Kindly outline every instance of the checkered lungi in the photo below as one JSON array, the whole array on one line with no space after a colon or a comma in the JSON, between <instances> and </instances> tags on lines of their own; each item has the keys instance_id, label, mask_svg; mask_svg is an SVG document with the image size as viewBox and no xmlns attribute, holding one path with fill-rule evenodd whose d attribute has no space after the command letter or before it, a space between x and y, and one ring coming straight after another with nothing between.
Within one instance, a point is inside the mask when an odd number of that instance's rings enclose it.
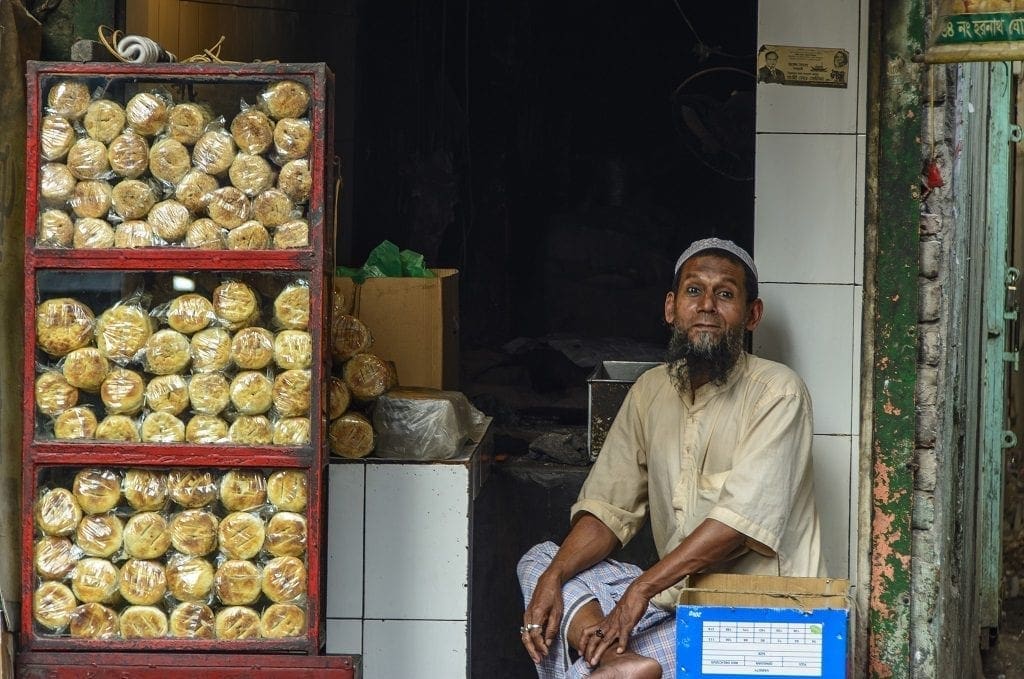
<instances>
[{"instance_id":1,"label":"checkered lungi","mask_svg":"<svg viewBox=\"0 0 1024 679\"><path fill-rule=\"evenodd\" d=\"M582 657L573 661L569 653L567 633L571 620L582 606L596 599L605 615L610 612L632 581L643 572L636 566L609 559L597 564L567 581L563 587L564 613L558 637L546 656L536 667L540 679L574 679L590 676L591 668ZM629 648L640 655L656 659L663 667L663 679L672 679L675 675L676 642L675 617L673 613L649 604L647 610L633 631L629 643ZM559 547L550 541L531 547L519 562L517 571L523 593L525 605L529 603L538 580L556 554Z\"/></svg>"}]
</instances>

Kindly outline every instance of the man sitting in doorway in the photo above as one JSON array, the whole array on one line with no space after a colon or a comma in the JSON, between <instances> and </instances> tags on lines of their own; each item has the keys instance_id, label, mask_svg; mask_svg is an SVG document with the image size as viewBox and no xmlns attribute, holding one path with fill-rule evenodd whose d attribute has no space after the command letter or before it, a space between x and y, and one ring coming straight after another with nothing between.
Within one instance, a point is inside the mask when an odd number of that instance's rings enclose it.
<instances>
[{"instance_id":1,"label":"man sitting in doorway","mask_svg":"<svg viewBox=\"0 0 1024 679\"><path fill-rule=\"evenodd\" d=\"M677 260L673 289L665 296L664 315L672 330L667 364L646 371L630 390L606 438L605 443L571 511L571 529L560 547L550 542L534 546L520 561L518 571L526 605L520 636L542 679L572 677L656 679L675 676L675 602L683 578L704 571L793 576L824 576L820 527L813 494L811 456L812 424L810 399L803 381L788 367L744 352L745 332L754 330L762 318L763 304L758 297L756 268L749 254L733 242L714 238L694 242ZM649 513L659 561L646 570L606 558L636 535Z\"/></svg>"}]
</instances>

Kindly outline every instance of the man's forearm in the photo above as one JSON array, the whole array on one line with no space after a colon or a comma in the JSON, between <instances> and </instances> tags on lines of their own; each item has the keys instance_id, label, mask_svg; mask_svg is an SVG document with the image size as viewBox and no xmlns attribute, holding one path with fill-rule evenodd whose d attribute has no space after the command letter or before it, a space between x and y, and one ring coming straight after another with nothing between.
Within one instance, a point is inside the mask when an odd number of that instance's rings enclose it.
<instances>
[{"instance_id":1,"label":"man's forearm","mask_svg":"<svg viewBox=\"0 0 1024 679\"><path fill-rule=\"evenodd\" d=\"M675 584L685 577L703 571L712 565L735 557L746 550L745 544L747 539L745 535L726 525L713 519L707 519L674 549L636 579L629 587L648 601L662 591Z\"/></svg>"},{"instance_id":2,"label":"man's forearm","mask_svg":"<svg viewBox=\"0 0 1024 679\"><path fill-rule=\"evenodd\" d=\"M602 522L590 514L583 514L575 523L545 573L558 579L560 585L572 577L602 560L619 547L619 541L616 535Z\"/></svg>"}]
</instances>

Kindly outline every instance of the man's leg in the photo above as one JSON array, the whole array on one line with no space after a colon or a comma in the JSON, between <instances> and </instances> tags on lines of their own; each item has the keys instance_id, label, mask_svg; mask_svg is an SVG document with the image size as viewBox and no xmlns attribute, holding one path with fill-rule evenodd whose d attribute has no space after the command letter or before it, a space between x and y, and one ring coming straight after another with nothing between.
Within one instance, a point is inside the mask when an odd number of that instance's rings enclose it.
<instances>
[{"instance_id":1,"label":"man's leg","mask_svg":"<svg viewBox=\"0 0 1024 679\"><path fill-rule=\"evenodd\" d=\"M569 644L574 641L577 647L582 629L603 617L602 611L610 611L630 583L642 572L638 567L607 559L571 579L563 587L564 615L559 636L542 662L536 666L540 679L558 679L590 676L590 669L583 658L574 660L570 655ZM648 610L638 624L630 640L630 650L656 660L666 676L671 676L675 658L674 635L674 618L667 612L650 605ZM519 563L518 573L526 604L530 601L536 582L558 550L558 546L549 541L532 547ZM613 649L606 654L606 663L616 654ZM598 676L614 677L631 675L594 674ZM580 621L577 625L575 620L582 614ZM658 676L641 674L640 677Z\"/></svg>"}]
</instances>

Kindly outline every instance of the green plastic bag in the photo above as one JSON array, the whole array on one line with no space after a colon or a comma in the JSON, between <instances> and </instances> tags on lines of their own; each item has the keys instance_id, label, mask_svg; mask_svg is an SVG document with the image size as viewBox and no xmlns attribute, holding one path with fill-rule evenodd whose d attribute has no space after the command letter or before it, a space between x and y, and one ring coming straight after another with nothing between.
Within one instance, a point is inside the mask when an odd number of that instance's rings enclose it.
<instances>
[{"instance_id":1,"label":"green plastic bag","mask_svg":"<svg viewBox=\"0 0 1024 679\"><path fill-rule=\"evenodd\" d=\"M415 277L428 278L436 276L425 264L423 255L410 250L401 250L392 242L385 240L371 251L362 268L355 268L340 266L336 267L336 276L351 277L356 283L363 283L367 278L376 277Z\"/></svg>"}]
</instances>

